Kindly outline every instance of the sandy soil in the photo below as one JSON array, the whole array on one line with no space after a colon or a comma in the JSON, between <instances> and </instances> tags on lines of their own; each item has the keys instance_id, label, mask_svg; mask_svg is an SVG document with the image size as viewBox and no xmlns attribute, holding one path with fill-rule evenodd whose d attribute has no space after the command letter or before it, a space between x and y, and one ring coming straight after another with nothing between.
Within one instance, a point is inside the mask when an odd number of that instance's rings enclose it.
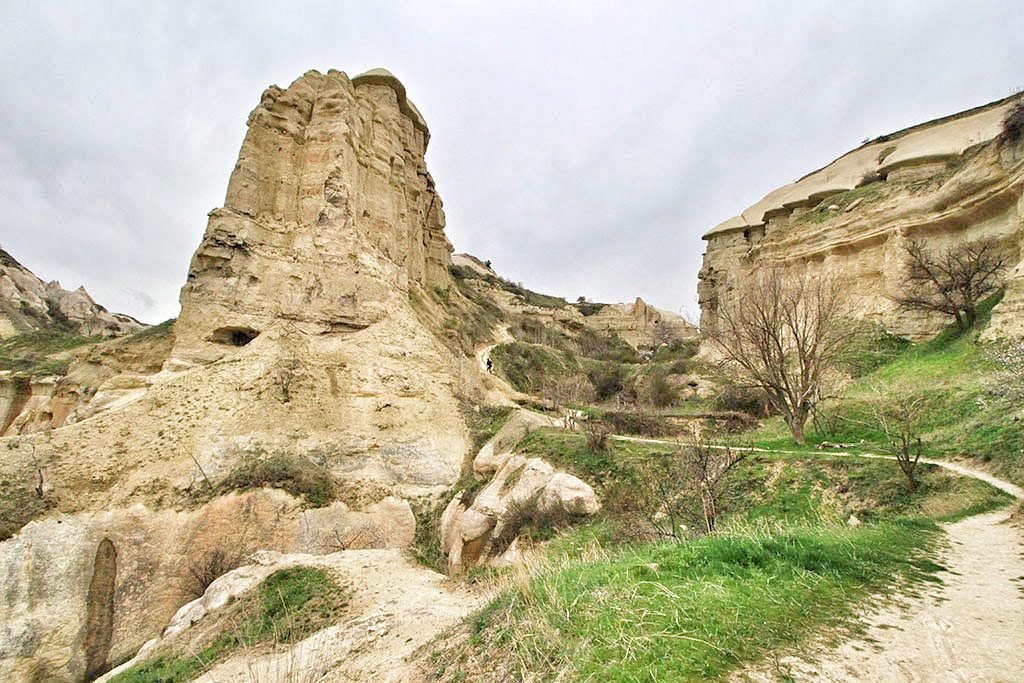
<instances>
[{"instance_id":1,"label":"sandy soil","mask_svg":"<svg viewBox=\"0 0 1024 683\"><path fill-rule=\"evenodd\" d=\"M416 650L481 606L491 595L451 581L442 575L414 564L398 550L349 550L325 556L310 557L308 564L329 568L353 589L348 618L281 652L267 654L241 653L219 664L198 679L198 683L347 683L362 682L399 683L411 680L414 669L410 659Z\"/></svg>"}]
</instances>

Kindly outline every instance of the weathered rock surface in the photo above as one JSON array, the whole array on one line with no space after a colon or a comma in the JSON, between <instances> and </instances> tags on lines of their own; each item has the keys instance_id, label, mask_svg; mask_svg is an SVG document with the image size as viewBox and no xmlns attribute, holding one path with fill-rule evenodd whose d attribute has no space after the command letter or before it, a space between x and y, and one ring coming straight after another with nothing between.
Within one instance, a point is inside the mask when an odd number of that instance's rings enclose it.
<instances>
[{"instance_id":1,"label":"weathered rock surface","mask_svg":"<svg viewBox=\"0 0 1024 683\"><path fill-rule=\"evenodd\" d=\"M441 525L442 550L448 559L449 573L457 574L474 567L488 564L497 566L519 562L520 557L517 537L521 526L531 523L556 523L595 514L601 507L592 488L575 476L556 470L542 459L515 454L512 449L529 430L552 425L553 421L527 411L517 411L490 442L483 447L473 463L474 476L479 480L490 480L474 497L459 491L442 514Z\"/></svg>"},{"instance_id":2,"label":"weathered rock surface","mask_svg":"<svg viewBox=\"0 0 1024 683\"><path fill-rule=\"evenodd\" d=\"M303 509L297 500L278 490L263 490L221 497L192 512L155 511L142 506L92 513L58 516L30 523L14 538L0 545L0 567L3 577L3 600L0 604L0 679L12 681L79 681L85 672L132 656L146 640L156 637L181 604L195 596L197 577L213 552L221 551L233 567L247 562L250 554L259 549L319 554L335 552L345 548L402 548L412 542L416 523L407 502L389 498L359 513L340 503L317 509ZM103 572L111 587L99 605L89 587ZM98 610L110 615L110 626L105 633L84 617ZM110 547L115 560L104 568L97 553L100 547ZM44 676L33 680L32 672Z\"/></svg>"},{"instance_id":3,"label":"weathered rock surface","mask_svg":"<svg viewBox=\"0 0 1024 683\"><path fill-rule=\"evenodd\" d=\"M637 297L633 304L610 304L602 307L595 314L583 317L583 324L597 331L617 334L635 348L642 349L655 349L662 344L695 337L698 331L678 314L655 308Z\"/></svg>"},{"instance_id":4,"label":"weathered rock surface","mask_svg":"<svg viewBox=\"0 0 1024 683\"><path fill-rule=\"evenodd\" d=\"M73 291L64 290L57 281L45 283L6 252L0 248L0 338L37 329L60 326L71 332L87 336L116 337L143 329L144 325L130 316L110 312L95 302L82 286Z\"/></svg>"},{"instance_id":5,"label":"weathered rock surface","mask_svg":"<svg viewBox=\"0 0 1024 683\"><path fill-rule=\"evenodd\" d=\"M540 306L532 304L507 287L510 283L502 278L485 262L470 254L454 254L452 263L470 276L480 289L486 291L509 316L523 316L571 334L572 330L589 329L602 334L615 334L637 349L655 349L662 344L697 337L698 330L678 314L653 307L638 296L632 304L622 303L609 304L599 303L570 303L551 297L545 298L556 305Z\"/></svg>"},{"instance_id":6,"label":"weathered rock surface","mask_svg":"<svg viewBox=\"0 0 1024 683\"><path fill-rule=\"evenodd\" d=\"M981 238L994 238L1014 264L1021 260L1022 221L1021 198L1024 191L1024 156L1020 143L1008 145L999 140L1003 119L1016 100L1011 98L885 136L852 151L823 168L768 194L762 200L703 235L707 243L698 289L702 326L713 326L717 308L731 296L737 281L754 268L775 263L799 271L832 274L854 293L855 314L878 322L893 333L920 340L934 334L949 322L941 317L900 310L895 302L906 267L902 244L908 239L923 239L935 249ZM1024 318L1019 315L1024 297L1019 270L1010 277L1006 301L995 309L990 334L1024 334Z\"/></svg>"},{"instance_id":7,"label":"weathered rock surface","mask_svg":"<svg viewBox=\"0 0 1024 683\"><path fill-rule=\"evenodd\" d=\"M328 683L351 683L355 681L403 683L414 679L413 656L415 652L483 604L489 596L446 580L445 576L415 565L397 550L348 550L319 556L262 552L254 554L254 564L239 568L216 581L201 598L181 608L161 635L143 647L135 663L166 653L180 655L189 651L190 637L204 626L204 620L234 596L244 595L274 571L294 566L311 566L325 569L351 592L344 614L335 624L291 646L268 651L240 652L228 657L198 679L199 683L249 683L253 681L324 681ZM99 679L99 683L112 679L113 673ZM130 667L131 660L115 672Z\"/></svg>"},{"instance_id":8,"label":"weathered rock surface","mask_svg":"<svg viewBox=\"0 0 1024 683\"><path fill-rule=\"evenodd\" d=\"M183 602L169 580L147 593L137 592L154 578L170 579L183 565L192 539L245 533L227 546L323 553L329 544L375 543L382 536L390 547L410 543L415 523L403 498L446 491L457 479L469 439L458 396L465 390L464 366L410 307L411 291L448 285L449 250L441 204L423 160L429 133L398 80L380 70L353 79L334 71L306 73L287 89L269 88L250 118L248 132L222 208L213 211L181 294L182 312L171 334L149 352L110 348L87 355L58 383L39 382L6 403L23 401L11 423L22 420L4 443L0 480L31 492L43 472L47 498L59 514L31 524L0 546L6 577L0 645L0 672L46 671L47 680L80 680L104 645L85 641L85 620L109 623L109 662L128 655ZM217 482L244 460L278 455L307 459L329 469L358 513L340 505L302 514L263 494L200 532L201 521L173 511L205 477ZM104 537L117 549L116 583L90 587L93 560ZM336 537L337 524L313 523L323 513L364 525L363 540ZM87 596L113 590L113 605L95 614L86 608ZM92 399L60 403L62 387ZM135 512L139 503L159 512Z\"/></svg>"}]
</instances>

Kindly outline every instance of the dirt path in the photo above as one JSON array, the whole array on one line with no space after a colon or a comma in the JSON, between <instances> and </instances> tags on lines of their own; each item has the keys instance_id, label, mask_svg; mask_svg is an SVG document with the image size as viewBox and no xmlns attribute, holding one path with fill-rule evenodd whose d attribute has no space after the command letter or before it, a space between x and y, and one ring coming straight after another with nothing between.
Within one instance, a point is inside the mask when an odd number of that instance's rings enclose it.
<instances>
[{"instance_id":1,"label":"dirt path","mask_svg":"<svg viewBox=\"0 0 1024 683\"><path fill-rule=\"evenodd\" d=\"M735 678L748 681L826 681L1007 683L1024 680L1024 537L1018 528L1008 523L1009 512L1005 510L975 516L943 526L948 542L938 561L946 569L937 574L943 582L925 590L922 595L868 609L861 617L866 628L863 636L835 648L812 645L810 653L780 658L778 665L745 671ZM1024 489L979 470L958 463L928 459L923 461L990 484L1022 501ZM831 452L813 452L804 454L885 459L894 458L878 454L854 455ZM615 437L622 440L672 444L663 440ZM759 452L791 452L752 449Z\"/></svg>"},{"instance_id":2,"label":"dirt path","mask_svg":"<svg viewBox=\"0 0 1024 683\"><path fill-rule=\"evenodd\" d=\"M499 341L478 348L475 353L482 382L487 394L487 403L494 405L515 405L517 401L528 401L531 397L518 391L495 372L488 371L487 363L494 348L499 345L515 341L507 325L499 328L497 337Z\"/></svg>"},{"instance_id":3,"label":"dirt path","mask_svg":"<svg viewBox=\"0 0 1024 683\"><path fill-rule=\"evenodd\" d=\"M853 681L1007 682L1024 680L1024 569L1024 551L1019 530L1007 523L1007 511L979 515L945 526L949 543L939 561L948 570L938 573L943 583L919 597L872 609L862 617L867 628L864 636L830 650L780 660L778 672L749 672L746 680L767 681L786 675L794 681Z\"/></svg>"}]
</instances>

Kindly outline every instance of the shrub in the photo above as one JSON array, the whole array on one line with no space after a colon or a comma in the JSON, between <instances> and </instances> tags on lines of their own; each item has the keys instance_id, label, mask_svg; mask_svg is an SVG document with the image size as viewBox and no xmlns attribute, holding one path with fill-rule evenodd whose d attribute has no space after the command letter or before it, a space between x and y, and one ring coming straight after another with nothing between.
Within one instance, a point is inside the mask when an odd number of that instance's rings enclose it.
<instances>
[{"instance_id":1,"label":"shrub","mask_svg":"<svg viewBox=\"0 0 1024 683\"><path fill-rule=\"evenodd\" d=\"M1007 113L1004 119L1002 129L1001 140L1005 143L1014 144L1024 138L1024 99L1020 99Z\"/></svg>"},{"instance_id":2,"label":"shrub","mask_svg":"<svg viewBox=\"0 0 1024 683\"><path fill-rule=\"evenodd\" d=\"M632 364L641 362L641 358L637 351L618 335L613 333L605 334L600 334L590 329L583 329L580 334L577 343L580 352L583 356L598 360Z\"/></svg>"},{"instance_id":3,"label":"shrub","mask_svg":"<svg viewBox=\"0 0 1024 683\"><path fill-rule=\"evenodd\" d=\"M656 407L665 407L673 405L678 401L679 395L678 388L668 381L665 373L657 372L651 378L648 387L648 397L651 404Z\"/></svg>"},{"instance_id":4,"label":"shrub","mask_svg":"<svg viewBox=\"0 0 1024 683\"><path fill-rule=\"evenodd\" d=\"M543 347L522 342L499 345L492 351L491 358L504 376L517 390L534 395L540 394L546 382L563 375L570 358Z\"/></svg>"},{"instance_id":5,"label":"shrub","mask_svg":"<svg viewBox=\"0 0 1024 683\"><path fill-rule=\"evenodd\" d=\"M267 487L282 489L294 496L303 498L312 507L321 507L330 503L334 497L334 479L326 468L315 464L302 457L279 454L264 458L248 458L226 476L219 487L222 491L245 490Z\"/></svg>"},{"instance_id":6,"label":"shrub","mask_svg":"<svg viewBox=\"0 0 1024 683\"><path fill-rule=\"evenodd\" d=\"M766 396L761 391L732 384L728 384L722 388L718 395L714 399L713 406L717 411L742 412L757 416L768 416L772 412Z\"/></svg>"},{"instance_id":7,"label":"shrub","mask_svg":"<svg viewBox=\"0 0 1024 683\"><path fill-rule=\"evenodd\" d=\"M608 451L609 447L609 437L611 433L611 429L603 422L599 421L588 423L584 431L587 448L591 451L597 453L603 453Z\"/></svg>"},{"instance_id":8,"label":"shrub","mask_svg":"<svg viewBox=\"0 0 1024 683\"><path fill-rule=\"evenodd\" d=\"M216 549L195 558L189 567L184 588L188 594L197 598L203 595L208 587L219 577L242 565L245 557L236 549L229 551L221 549Z\"/></svg>"},{"instance_id":9,"label":"shrub","mask_svg":"<svg viewBox=\"0 0 1024 683\"><path fill-rule=\"evenodd\" d=\"M604 400L610 398L623 391L625 387L625 369L618 365L606 364L591 368L587 373L588 378L593 385L599 400Z\"/></svg>"},{"instance_id":10,"label":"shrub","mask_svg":"<svg viewBox=\"0 0 1024 683\"><path fill-rule=\"evenodd\" d=\"M664 421L648 413L627 411L610 411L603 414L601 420L615 433L654 437L666 435L670 430L666 429Z\"/></svg>"}]
</instances>

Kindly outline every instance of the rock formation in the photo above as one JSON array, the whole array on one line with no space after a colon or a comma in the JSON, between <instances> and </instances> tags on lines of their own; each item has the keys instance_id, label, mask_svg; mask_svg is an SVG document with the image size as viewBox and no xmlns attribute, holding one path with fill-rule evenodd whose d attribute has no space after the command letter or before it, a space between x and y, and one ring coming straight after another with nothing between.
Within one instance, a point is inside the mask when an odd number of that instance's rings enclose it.
<instances>
[{"instance_id":1,"label":"rock formation","mask_svg":"<svg viewBox=\"0 0 1024 683\"><path fill-rule=\"evenodd\" d=\"M326 552L330 543L352 547L399 546L411 543L413 523L406 498L443 492L456 482L469 443L459 396L465 389L461 363L410 306L415 291L447 286L450 247L443 233L444 215L423 157L430 134L396 78L379 69L350 80L343 72L307 73L286 89L269 87L254 111L224 206L213 211L181 293L182 310L156 369L148 362L160 353L133 354L140 342L92 351L68 372L92 401L76 403L75 415L42 419L43 433L26 428L6 440L0 474L7 491L23 490L30 501L37 483L50 514L0 545L0 562L6 578L0 637L0 678L15 680L41 670L41 680L72 681L128 655L155 635L182 601L169 589L189 571L191 548L244 547L231 533L251 533L255 546L290 552ZM217 500L197 512L171 512L168 507L193 508L193 494L246 463L280 455L304 459L332 473L344 503L309 513L283 492ZM97 549L105 538L117 549L112 584L99 583L93 592L113 600L97 612L86 605ZM112 628L99 642L84 640L86 612ZM346 538L343 529L353 523L372 532ZM208 516L226 506L235 511L212 522ZM319 541L310 541L310 528L322 529Z\"/></svg>"},{"instance_id":2,"label":"rock formation","mask_svg":"<svg viewBox=\"0 0 1024 683\"><path fill-rule=\"evenodd\" d=\"M522 288L503 279L485 262L469 254L455 254L451 261L465 276L479 283L486 283L488 294L511 316L526 316L559 328L570 334L575 330L586 328L598 333L617 335L636 349L655 349L662 344L697 337L697 329L678 314L653 307L637 297L633 303L617 303L611 304L587 302L570 303L555 297L544 297L547 306L533 305L518 293Z\"/></svg>"},{"instance_id":3,"label":"rock formation","mask_svg":"<svg viewBox=\"0 0 1024 683\"><path fill-rule=\"evenodd\" d=\"M227 347L244 345L262 333L289 328L307 335L347 335L388 318L406 300L410 281L425 287L448 285L451 247L445 236L443 208L423 158L430 137L424 122L396 78L380 68L350 80L339 71L307 73L288 88L268 87L248 121L249 129L230 180L224 206L211 212L206 234L193 259L181 297L182 311L178 321L174 361L208 361L223 357Z\"/></svg>"},{"instance_id":4,"label":"rock formation","mask_svg":"<svg viewBox=\"0 0 1024 683\"><path fill-rule=\"evenodd\" d=\"M636 349L654 349L661 345L697 336L697 330L677 314L655 308L637 297L633 304L615 304L603 305L592 315L584 316L583 321L586 326L596 331L617 334Z\"/></svg>"},{"instance_id":5,"label":"rock formation","mask_svg":"<svg viewBox=\"0 0 1024 683\"><path fill-rule=\"evenodd\" d=\"M858 316L876 321L893 333L919 340L934 334L949 322L940 317L900 310L893 298L900 290L906 263L902 246L905 240L921 238L936 248L979 238L995 238L1014 264L1021 260L1024 181L1024 150L1019 142L1008 144L1000 139L1004 118L1016 101L1013 97L875 139L799 180L775 190L737 216L726 220L703 236L707 243L698 287L702 326L714 325L717 307L730 297L737 280L752 269L770 264L835 275L856 295L853 302ZM1010 280L1006 300L995 309L990 334L1023 334L1024 284L1019 266Z\"/></svg>"},{"instance_id":6,"label":"rock formation","mask_svg":"<svg viewBox=\"0 0 1024 683\"><path fill-rule=\"evenodd\" d=\"M0 248L0 338L43 328L59 327L64 331L86 336L116 337L143 329L146 326L128 315L111 313L94 301L82 286L74 291L64 290L57 281L45 283L5 251Z\"/></svg>"},{"instance_id":7,"label":"rock formation","mask_svg":"<svg viewBox=\"0 0 1024 683\"><path fill-rule=\"evenodd\" d=\"M512 564L519 562L518 536L522 527L532 523L558 523L595 514L601 508L593 489L575 476L559 471L540 458L529 458L513 452L516 444L532 429L554 425L553 420L525 411L517 411L496 435L481 450L473 462L473 476L486 483L474 496L460 490L445 509L441 519L442 551L448 559L449 573L456 574L477 566Z\"/></svg>"}]
</instances>

